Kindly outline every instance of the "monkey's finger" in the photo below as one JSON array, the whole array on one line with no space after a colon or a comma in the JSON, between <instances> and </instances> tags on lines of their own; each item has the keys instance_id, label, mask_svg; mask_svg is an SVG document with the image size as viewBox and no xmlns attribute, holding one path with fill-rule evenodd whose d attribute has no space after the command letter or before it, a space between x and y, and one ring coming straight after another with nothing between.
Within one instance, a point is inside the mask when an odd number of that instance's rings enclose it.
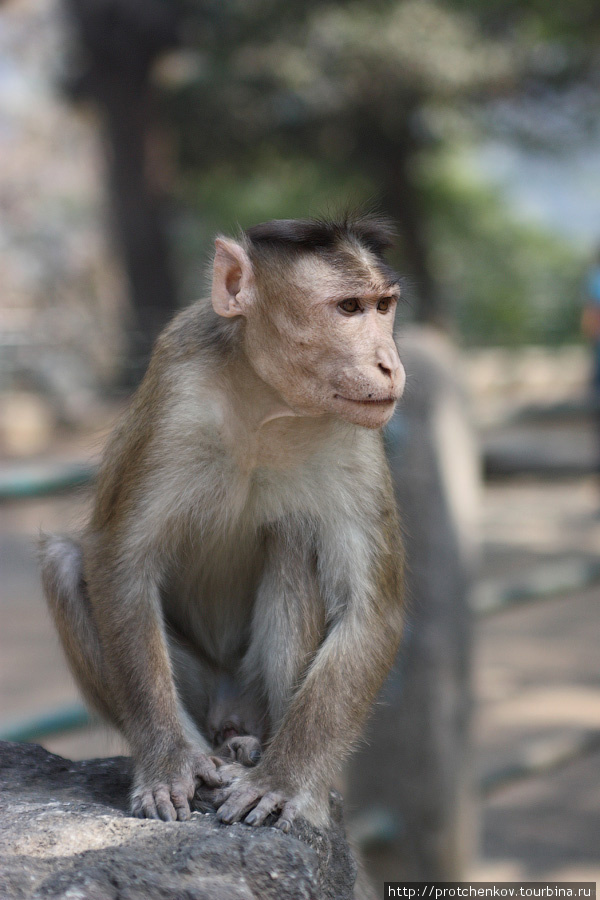
<instances>
[{"instance_id":1,"label":"monkey's finger","mask_svg":"<svg viewBox=\"0 0 600 900\"><path fill-rule=\"evenodd\" d=\"M224 803L228 798L233 788L230 786L220 789L210 788L204 785L199 785L196 789L194 796L194 808L204 811L206 807L216 809Z\"/></svg>"},{"instance_id":2,"label":"monkey's finger","mask_svg":"<svg viewBox=\"0 0 600 900\"><path fill-rule=\"evenodd\" d=\"M242 736L233 738L229 742L235 758L241 765L248 767L253 767L260 761L261 755L261 748L259 740L253 736Z\"/></svg>"},{"instance_id":3,"label":"monkey's finger","mask_svg":"<svg viewBox=\"0 0 600 900\"><path fill-rule=\"evenodd\" d=\"M261 755L261 748L260 741L255 736L249 735L240 735L228 738L217 750L218 755L222 760L235 761L245 767L253 767L259 762Z\"/></svg>"},{"instance_id":4,"label":"monkey's finger","mask_svg":"<svg viewBox=\"0 0 600 900\"><path fill-rule=\"evenodd\" d=\"M232 790L229 797L223 805L218 808L217 817L221 822L228 824L239 821L257 802L261 794L260 790L247 786Z\"/></svg>"},{"instance_id":5,"label":"monkey's finger","mask_svg":"<svg viewBox=\"0 0 600 900\"><path fill-rule=\"evenodd\" d=\"M244 774L244 768L238 763L231 762L231 763L222 762L219 772L223 788L231 785Z\"/></svg>"},{"instance_id":6,"label":"monkey's finger","mask_svg":"<svg viewBox=\"0 0 600 900\"><path fill-rule=\"evenodd\" d=\"M175 809L171 801L170 792L168 787L165 785L154 790L154 799L159 818L167 822L176 820L177 814Z\"/></svg>"},{"instance_id":7,"label":"monkey's finger","mask_svg":"<svg viewBox=\"0 0 600 900\"><path fill-rule=\"evenodd\" d=\"M212 801L215 808L219 808L225 801L229 799L233 788L231 786L221 789L213 789L212 794Z\"/></svg>"},{"instance_id":8,"label":"monkey's finger","mask_svg":"<svg viewBox=\"0 0 600 900\"><path fill-rule=\"evenodd\" d=\"M177 820L180 821L187 821L191 816L191 812L189 802L183 791L173 790L171 792L171 802L175 811Z\"/></svg>"},{"instance_id":9,"label":"monkey's finger","mask_svg":"<svg viewBox=\"0 0 600 900\"><path fill-rule=\"evenodd\" d=\"M248 813L244 820L246 824L254 826L262 825L269 815L275 812L282 807L285 801L283 795L275 792L269 792L263 797L255 808Z\"/></svg>"},{"instance_id":10,"label":"monkey's finger","mask_svg":"<svg viewBox=\"0 0 600 900\"><path fill-rule=\"evenodd\" d=\"M195 776L211 787L220 787L223 783L222 776L214 761L209 757L202 755L195 760L194 771Z\"/></svg>"},{"instance_id":11,"label":"monkey's finger","mask_svg":"<svg viewBox=\"0 0 600 900\"><path fill-rule=\"evenodd\" d=\"M275 827L280 829L285 833L289 833L292 825L299 813L298 808L293 803L288 801L284 806L278 819L275 823Z\"/></svg>"},{"instance_id":12,"label":"monkey's finger","mask_svg":"<svg viewBox=\"0 0 600 900\"><path fill-rule=\"evenodd\" d=\"M217 751L220 755L217 757L211 757L215 762L218 767L219 765L218 759L221 765L230 761L235 760L236 756L235 752L231 745L231 741L227 741L219 747Z\"/></svg>"},{"instance_id":13,"label":"monkey's finger","mask_svg":"<svg viewBox=\"0 0 600 900\"><path fill-rule=\"evenodd\" d=\"M156 819L160 819L156 806L153 794L151 792L147 792L142 795L139 801L139 810L138 817L143 818Z\"/></svg>"}]
</instances>

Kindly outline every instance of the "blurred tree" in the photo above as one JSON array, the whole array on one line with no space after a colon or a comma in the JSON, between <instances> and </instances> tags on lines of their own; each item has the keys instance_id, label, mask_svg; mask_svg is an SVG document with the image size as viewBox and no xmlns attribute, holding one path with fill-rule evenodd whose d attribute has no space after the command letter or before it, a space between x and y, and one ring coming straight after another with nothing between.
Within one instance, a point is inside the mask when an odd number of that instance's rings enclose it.
<instances>
[{"instance_id":1,"label":"blurred tree","mask_svg":"<svg viewBox=\"0 0 600 900\"><path fill-rule=\"evenodd\" d=\"M83 63L72 85L74 94L94 98L103 111L114 207L131 289L139 348L144 356L158 329L176 306L176 291L169 258L161 167L156 165L157 121L167 126L177 154L177 184L183 197L206 196L207 181L235 184L238 191L260 177L264 186L288 159L288 182L313 167L315 192L309 179L298 187L303 203L291 205L303 212L328 191L318 189L325 181L340 185L339 195L371 200L398 221L403 268L408 272L416 298L416 319L435 323L447 317L445 297L432 263L431 239L441 202L428 203L419 160L465 133L507 131L529 140L555 140L585 123L587 112L597 104L599 8L592 0L506 3L496 0L385 0L349 2L250 0L65 0L78 31ZM288 214L271 194L270 214ZM157 97L162 102L159 120L155 114Z\"/></svg>"},{"instance_id":2,"label":"blurred tree","mask_svg":"<svg viewBox=\"0 0 600 900\"><path fill-rule=\"evenodd\" d=\"M427 218L429 222L433 265L436 273L443 273L445 302L452 322L463 343L472 346L535 344L555 344L579 339L581 279L586 259L585 250L536 225L519 221L507 209L500 191L488 185L468 168L468 158L448 152L423 161L419 179Z\"/></svg>"},{"instance_id":3,"label":"blurred tree","mask_svg":"<svg viewBox=\"0 0 600 900\"><path fill-rule=\"evenodd\" d=\"M188 53L165 98L164 112L178 138L180 167L186 184L228 174L236 184L277 167L277 160L294 160L299 170L308 160L315 161L320 171L341 184L353 185L362 178L360 197L366 195L396 219L400 231L403 267L411 278L416 296L416 318L428 322L445 318L442 291L432 266L431 240L434 205L428 204L419 161L458 136L493 130L553 141L562 137L568 117L582 122L595 94L573 101L573 88L585 85L598 66L598 13L594 3L579 1L575 17L566 1L550 5L535 1L516 4L471 0L455 3L427 0L279 3L268 0L219 3L188 0L182 7Z\"/></svg>"},{"instance_id":4,"label":"blurred tree","mask_svg":"<svg viewBox=\"0 0 600 900\"><path fill-rule=\"evenodd\" d=\"M177 293L166 233L164 188L161 167L157 163L156 147L159 141L153 109L153 92L149 76L154 60L178 43L177 18L174 10L160 0L66 0L78 37L78 50L67 87L74 100L92 99L98 106L104 131L109 187L119 245L129 282L133 319L130 330L130 363L123 374L126 380L135 383L143 372L155 337L177 309Z\"/></svg>"},{"instance_id":5,"label":"blurred tree","mask_svg":"<svg viewBox=\"0 0 600 900\"><path fill-rule=\"evenodd\" d=\"M192 3L185 10L193 24L185 29L196 52L195 64L169 97L164 109L179 137L182 171L204 173L231 161L239 172L263 167L266 153L318 160L320 165L346 175L360 173L370 182L372 199L398 222L405 265L414 282L418 300L417 318L430 321L440 319L440 297L430 265L426 217L413 167L420 152L439 140L427 122L426 105L451 104L493 89L512 77L512 55L495 40L483 37L472 19L425 0L397 2L337 4L316 3L283 5L266 2L221 4L217 14L213 5Z\"/></svg>"}]
</instances>

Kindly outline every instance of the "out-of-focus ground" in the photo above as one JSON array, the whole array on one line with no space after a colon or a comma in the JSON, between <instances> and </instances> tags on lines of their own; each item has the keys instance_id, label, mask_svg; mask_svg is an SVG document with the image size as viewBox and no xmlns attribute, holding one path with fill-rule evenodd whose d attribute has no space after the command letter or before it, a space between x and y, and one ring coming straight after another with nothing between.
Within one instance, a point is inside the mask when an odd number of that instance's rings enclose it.
<instances>
[{"instance_id":1,"label":"out-of-focus ground","mask_svg":"<svg viewBox=\"0 0 600 900\"><path fill-rule=\"evenodd\" d=\"M478 781L487 785L481 801L481 838L478 858L468 877L509 880L533 879L596 880L600 872L600 585L592 575L600 560L600 485L592 471L597 450L594 426L589 414L546 416L543 423L525 419L507 424L510 415L529 403L569 401L577 405L582 395L585 371L583 352L574 350L573 359L581 363L577 379L572 371L543 384L541 376L513 390L493 379L487 387L481 372L493 369L494 357L472 360L466 382L475 382L474 410L486 444L512 447L516 456L572 459L569 475L539 478L519 475L487 482L483 488L481 514L482 561L475 601L482 608L493 598L511 596L513 600L541 597L476 619L475 687L476 707L474 770ZM85 514L87 490L60 496L6 503L0 509L0 706L2 723L77 700L77 692L68 673L43 603L35 561L35 537L39 529L72 531ZM102 726L44 740L46 748L73 759L122 752L122 742ZM99 434L85 433L55 441L49 451L57 459L91 457L99 445ZM102 419L100 432L105 432L110 411ZM4 474L14 460L0 465Z\"/></svg>"}]
</instances>

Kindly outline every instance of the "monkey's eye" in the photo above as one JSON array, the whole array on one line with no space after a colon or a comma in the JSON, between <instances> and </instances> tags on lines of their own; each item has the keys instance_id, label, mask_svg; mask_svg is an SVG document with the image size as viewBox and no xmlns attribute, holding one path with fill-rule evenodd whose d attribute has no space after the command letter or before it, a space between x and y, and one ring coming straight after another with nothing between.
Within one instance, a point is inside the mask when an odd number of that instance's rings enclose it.
<instances>
[{"instance_id":1,"label":"monkey's eye","mask_svg":"<svg viewBox=\"0 0 600 900\"><path fill-rule=\"evenodd\" d=\"M378 301L377 308L379 312L385 313L389 311L391 307L393 302L393 298L389 297L385 297Z\"/></svg>"},{"instance_id":2,"label":"monkey's eye","mask_svg":"<svg viewBox=\"0 0 600 900\"><path fill-rule=\"evenodd\" d=\"M355 298L349 298L342 301L337 305L339 309L346 314L350 315L360 311L360 306L358 302Z\"/></svg>"}]
</instances>

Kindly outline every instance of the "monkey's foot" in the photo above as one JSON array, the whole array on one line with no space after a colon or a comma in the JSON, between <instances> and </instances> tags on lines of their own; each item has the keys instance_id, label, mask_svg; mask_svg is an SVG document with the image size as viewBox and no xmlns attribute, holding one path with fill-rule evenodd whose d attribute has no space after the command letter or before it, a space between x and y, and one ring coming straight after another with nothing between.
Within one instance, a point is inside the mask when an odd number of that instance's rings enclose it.
<instances>
[{"instance_id":1,"label":"monkey's foot","mask_svg":"<svg viewBox=\"0 0 600 900\"><path fill-rule=\"evenodd\" d=\"M141 818L161 819L165 821L183 821L189 819L191 814L190 803L199 780L213 789L226 783L219 771L217 763L207 755L198 751L191 750L184 754L179 753L172 758L169 764L160 771L153 770L145 771L143 767L136 775L131 801L132 815Z\"/></svg>"},{"instance_id":2,"label":"monkey's foot","mask_svg":"<svg viewBox=\"0 0 600 900\"><path fill-rule=\"evenodd\" d=\"M213 792L213 802L218 808L217 817L221 822L229 824L243 820L247 824L253 826L263 825L270 816L278 814L278 818L272 824L286 833L290 831L291 825L300 813L299 804L294 798L283 792L271 790L266 784L249 780L242 776L227 787Z\"/></svg>"},{"instance_id":3,"label":"monkey's foot","mask_svg":"<svg viewBox=\"0 0 600 900\"><path fill-rule=\"evenodd\" d=\"M236 735L228 738L215 752L217 756L228 761L237 762L246 767L254 767L259 761L261 757L261 745L259 739L251 735L239 736Z\"/></svg>"}]
</instances>

